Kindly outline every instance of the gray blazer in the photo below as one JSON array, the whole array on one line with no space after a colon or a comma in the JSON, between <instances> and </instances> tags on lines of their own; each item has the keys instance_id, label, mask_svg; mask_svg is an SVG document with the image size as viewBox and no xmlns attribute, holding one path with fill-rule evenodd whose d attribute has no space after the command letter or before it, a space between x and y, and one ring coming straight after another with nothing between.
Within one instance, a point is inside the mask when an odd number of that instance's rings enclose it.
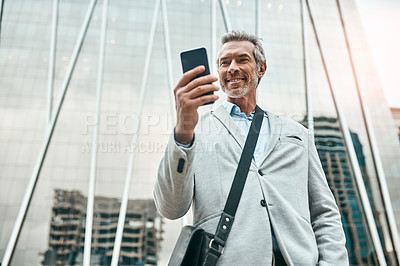
<instances>
[{"instance_id":1,"label":"gray blazer","mask_svg":"<svg viewBox=\"0 0 400 266\"><path fill-rule=\"evenodd\" d=\"M328 186L312 137L306 128L291 120L279 117L267 112L269 119L271 135L263 160L259 167L252 163L231 231L223 253L217 265L271 265L272 253L271 226L273 228L280 250L288 265L348 265L348 260L344 234L340 217L334 198ZM195 131L195 139L191 148L183 148L176 145L172 134L160 166L154 190L155 203L160 214L169 219L176 219L182 217L193 203L194 223L209 232L214 233L229 192L245 141L235 123L223 107L219 106L216 110L208 112L201 117ZM267 207L263 207L259 202L264 199L267 203Z\"/></svg>"}]
</instances>

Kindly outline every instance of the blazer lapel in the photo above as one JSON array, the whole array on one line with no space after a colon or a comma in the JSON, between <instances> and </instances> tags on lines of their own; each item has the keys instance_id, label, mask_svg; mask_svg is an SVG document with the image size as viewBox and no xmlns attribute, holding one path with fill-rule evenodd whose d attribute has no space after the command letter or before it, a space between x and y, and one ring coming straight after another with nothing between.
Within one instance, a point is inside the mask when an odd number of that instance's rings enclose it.
<instances>
[{"instance_id":1,"label":"blazer lapel","mask_svg":"<svg viewBox=\"0 0 400 266\"><path fill-rule=\"evenodd\" d=\"M238 127L231 117L226 111L222 105L211 111L212 113L222 125L227 129L230 134L235 140L239 146L243 149L245 143L245 139L241 134ZM268 142L267 148L264 154L261 165L263 164L266 159L272 151L278 142L280 137L282 128L281 121L279 117L271 113L266 111L270 127L270 138ZM263 121L264 123L267 121Z\"/></svg>"},{"instance_id":2,"label":"blazer lapel","mask_svg":"<svg viewBox=\"0 0 400 266\"><path fill-rule=\"evenodd\" d=\"M221 105L216 109L211 111L212 113L228 131L242 149L243 149L245 141L245 140L242 135L241 136L240 130L236 124L228 113L222 105Z\"/></svg>"},{"instance_id":3,"label":"blazer lapel","mask_svg":"<svg viewBox=\"0 0 400 266\"><path fill-rule=\"evenodd\" d=\"M263 160L262 158L262 163L259 165L261 166L277 144L281 134L282 126L281 121L279 117L269 112L266 112L268 116L269 120L270 128L270 138L268 142L266 151L265 152Z\"/></svg>"}]
</instances>

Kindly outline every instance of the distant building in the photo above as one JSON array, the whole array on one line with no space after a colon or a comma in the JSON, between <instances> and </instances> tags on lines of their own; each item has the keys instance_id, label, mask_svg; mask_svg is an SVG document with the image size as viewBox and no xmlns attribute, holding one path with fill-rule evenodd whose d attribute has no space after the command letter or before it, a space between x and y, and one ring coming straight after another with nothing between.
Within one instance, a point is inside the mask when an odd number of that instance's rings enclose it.
<instances>
[{"instance_id":1,"label":"distant building","mask_svg":"<svg viewBox=\"0 0 400 266\"><path fill-rule=\"evenodd\" d=\"M399 142L400 140L400 108L391 107L390 110L392 114L392 116L394 120L397 129L397 133L399 137Z\"/></svg>"},{"instance_id":2,"label":"distant building","mask_svg":"<svg viewBox=\"0 0 400 266\"><path fill-rule=\"evenodd\" d=\"M54 203L52 210L52 220L50 226L49 247L44 256L43 265L81 265L83 258L84 238L85 234L86 198L78 191L55 190ZM162 221L156 210L153 200L129 200L122 240L120 255L120 263L124 265L157 265L157 255L161 238L162 228L161 230ZM92 240L92 248L91 265L109 265L111 261L117 227L120 206L120 202L116 199L103 197L95 197Z\"/></svg>"},{"instance_id":3,"label":"distant building","mask_svg":"<svg viewBox=\"0 0 400 266\"><path fill-rule=\"evenodd\" d=\"M358 192L347 153L344 141L337 118L317 117L314 119L315 135L315 142L328 183L335 198L341 214L343 226L346 237L346 243L349 255L350 265L374 265L378 264L374 256L373 246L369 239L368 226L363 214L363 209ZM365 160L361 144L356 133L351 133L354 146L363 177L365 185L377 227L378 232L383 246L382 227L377 215L375 205L372 197L369 177L366 170ZM388 257L390 255L384 254Z\"/></svg>"}]
</instances>

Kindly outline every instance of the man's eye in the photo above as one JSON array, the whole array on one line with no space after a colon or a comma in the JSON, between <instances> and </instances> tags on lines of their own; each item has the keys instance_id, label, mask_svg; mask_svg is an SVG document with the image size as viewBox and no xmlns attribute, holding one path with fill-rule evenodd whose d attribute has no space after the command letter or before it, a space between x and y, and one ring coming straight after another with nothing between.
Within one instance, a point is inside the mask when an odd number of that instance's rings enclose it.
<instances>
[{"instance_id":1,"label":"man's eye","mask_svg":"<svg viewBox=\"0 0 400 266\"><path fill-rule=\"evenodd\" d=\"M248 59L244 58L239 61L244 63L249 61L248 60Z\"/></svg>"},{"instance_id":2,"label":"man's eye","mask_svg":"<svg viewBox=\"0 0 400 266\"><path fill-rule=\"evenodd\" d=\"M221 65L227 65L230 64L226 61L223 61L222 60Z\"/></svg>"}]
</instances>

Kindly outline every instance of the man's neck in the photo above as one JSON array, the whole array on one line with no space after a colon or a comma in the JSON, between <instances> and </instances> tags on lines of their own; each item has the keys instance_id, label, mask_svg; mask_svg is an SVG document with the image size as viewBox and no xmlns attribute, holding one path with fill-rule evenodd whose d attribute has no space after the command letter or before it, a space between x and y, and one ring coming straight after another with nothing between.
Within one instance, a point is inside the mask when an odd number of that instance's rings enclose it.
<instances>
[{"instance_id":1,"label":"man's neck","mask_svg":"<svg viewBox=\"0 0 400 266\"><path fill-rule=\"evenodd\" d=\"M251 111L252 113L255 109L256 105L256 97L251 95L245 95L244 97L238 98L232 98L228 96L227 101L232 103L236 105L240 108L241 112L245 113L247 117L250 117Z\"/></svg>"}]
</instances>

